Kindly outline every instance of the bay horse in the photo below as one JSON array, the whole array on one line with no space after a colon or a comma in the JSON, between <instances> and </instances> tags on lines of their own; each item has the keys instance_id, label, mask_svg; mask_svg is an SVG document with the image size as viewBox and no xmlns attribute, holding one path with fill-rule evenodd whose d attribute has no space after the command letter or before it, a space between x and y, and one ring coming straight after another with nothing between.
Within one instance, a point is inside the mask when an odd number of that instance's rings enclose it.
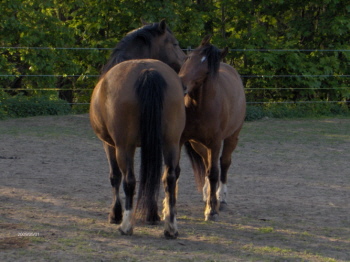
<instances>
[{"instance_id":1,"label":"bay horse","mask_svg":"<svg viewBox=\"0 0 350 262\"><path fill-rule=\"evenodd\" d=\"M144 26L128 33L117 45L114 49L108 61L102 69L101 76L102 76L115 65L126 60L137 59L157 59L167 64L177 72L178 72L186 57L185 53L181 49L177 40L167 25L164 19L158 23L154 23L148 24L143 22Z\"/></svg>"},{"instance_id":2,"label":"bay horse","mask_svg":"<svg viewBox=\"0 0 350 262\"><path fill-rule=\"evenodd\" d=\"M180 70L179 75L188 92L185 97L186 115L186 124L184 132L181 139L181 146L185 143L194 171L196 179L200 186L203 187L203 198L206 203L205 214L205 220L216 220L218 217L218 213L220 202L226 202L227 182L227 173L231 163L231 155L238 143L238 137L245 118L246 104L244 89L240 76L234 68L227 64L220 62L228 52L227 48L221 50L210 44L210 36L206 36L202 41L200 46L190 53ZM219 182L219 156L221 173Z\"/></svg>"},{"instance_id":3,"label":"bay horse","mask_svg":"<svg viewBox=\"0 0 350 262\"><path fill-rule=\"evenodd\" d=\"M114 49L106 65L102 68L100 80L116 65L122 62L134 59L157 59L167 64L174 70L178 72L185 59L186 55L181 49L177 40L174 36L164 20L163 20L158 23L153 23L149 24L142 22L145 25L128 33L117 45ZM122 219L122 213L119 194L119 189L121 182L121 176L115 156L115 149L112 143L104 143L104 147L109 163L110 170L109 172L110 182L112 186L113 198L112 206L109 216L109 222L119 224ZM148 220L154 222L159 219L156 215L154 218L149 217ZM97 125L92 121L91 119L92 125ZM93 108L89 113L93 112Z\"/></svg>"},{"instance_id":4,"label":"bay horse","mask_svg":"<svg viewBox=\"0 0 350 262\"><path fill-rule=\"evenodd\" d=\"M164 207L163 212L165 228L164 233L167 238L176 238L178 234L176 220L176 189L179 172L175 170L179 163L180 153L180 140L185 124L186 115L185 114L183 86L176 72L169 66L159 60L147 59L136 59L122 62L114 66L104 74L97 84L92 95L90 109L90 120L92 127L96 134L103 142L109 163L111 183L114 191L114 201L110 217L111 222L120 224L119 231L124 235L132 235L133 231L135 210L133 200L136 184L134 172L134 156L136 147L141 147L141 157L140 180L137 204L136 206L143 218L152 223L159 221L157 202L159 188L161 179L163 157L165 166L162 179L165 191ZM121 180L126 197L123 210L119 193Z\"/></svg>"}]
</instances>

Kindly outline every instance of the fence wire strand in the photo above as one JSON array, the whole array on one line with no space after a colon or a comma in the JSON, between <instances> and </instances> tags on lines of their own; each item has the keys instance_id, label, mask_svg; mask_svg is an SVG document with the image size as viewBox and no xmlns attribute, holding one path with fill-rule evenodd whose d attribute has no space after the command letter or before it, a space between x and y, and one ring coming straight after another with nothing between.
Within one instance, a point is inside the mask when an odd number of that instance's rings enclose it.
<instances>
[{"instance_id":1,"label":"fence wire strand","mask_svg":"<svg viewBox=\"0 0 350 262\"><path fill-rule=\"evenodd\" d=\"M350 52L350 49L228 49L232 52ZM241 75L242 78L260 78L262 79L275 78L346 78L350 77L350 75L308 75ZM20 47L22 46L14 47L0 47L0 50L12 49L17 50L23 49L30 50L30 49L35 50L87 50L85 51L98 50L109 51L115 48L93 47ZM97 78L101 75L68 74L58 75L19 75L1 74L0 77L68 77ZM248 101L247 104L285 104L318 103L350 103L350 101L285 101L255 102ZM329 90L350 89L350 87L322 88L323 87L315 88L273 88L268 87L264 88L246 88L245 91L254 90L304 90ZM94 88L80 89L68 89L52 88L30 89L21 88L19 89L13 90L5 88L4 91L92 91ZM181 49L186 52L189 52L195 50L190 46L185 49ZM71 105L88 105L91 103L67 103Z\"/></svg>"},{"instance_id":2,"label":"fence wire strand","mask_svg":"<svg viewBox=\"0 0 350 262\"><path fill-rule=\"evenodd\" d=\"M309 78L314 78L333 77L341 77L339 78L346 77L344 78L350 77L350 75L241 75L242 78L302 78L302 77L306 78L311 77ZM15 75L1 74L0 77L98 77L101 75L65 75L67 74L59 75Z\"/></svg>"},{"instance_id":3,"label":"fence wire strand","mask_svg":"<svg viewBox=\"0 0 350 262\"><path fill-rule=\"evenodd\" d=\"M350 52L350 49L246 49L232 48L234 49L229 49L229 51L236 52ZM19 46L17 47L0 47L0 49L25 49L44 50L112 50L115 48L95 47L23 47ZM192 51L194 50L190 45L189 47L182 49L184 51Z\"/></svg>"}]
</instances>

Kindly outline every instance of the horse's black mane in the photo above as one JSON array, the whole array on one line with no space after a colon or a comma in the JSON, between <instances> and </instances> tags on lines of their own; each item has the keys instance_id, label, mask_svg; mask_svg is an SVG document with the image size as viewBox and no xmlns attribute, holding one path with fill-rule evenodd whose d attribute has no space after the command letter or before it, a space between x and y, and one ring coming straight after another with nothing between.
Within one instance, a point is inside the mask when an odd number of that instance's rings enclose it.
<instances>
[{"instance_id":1,"label":"horse's black mane","mask_svg":"<svg viewBox=\"0 0 350 262\"><path fill-rule=\"evenodd\" d=\"M220 50L216 47L210 44L206 44L208 45L201 46L201 48L200 55L205 56L206 56L208 63L208 67L209 73L211 76L215 76L219 70L221 58Z\"/></svg>"},{"instance_id":2,"label":"horse's black mane","mask_svg":"<svg viewBox=\"0 0 350 262\"><path fill-rule=\"evenodd\" d=\"M131 45L137 41L138 44L134 46L140 50L141 46L151 49L152 45L152 39L163 33L159 28L159 23L153 23L144 26L138 29L136 29L128 33L117 45L114 49L108 61L101 71L101 75L105 74L105 73L115 65L126 60L142 58L143 57L131 57L130 52L126 52ZM172 33L172 32L167 27L168 32Z\"/></svg>"}]
</instances>

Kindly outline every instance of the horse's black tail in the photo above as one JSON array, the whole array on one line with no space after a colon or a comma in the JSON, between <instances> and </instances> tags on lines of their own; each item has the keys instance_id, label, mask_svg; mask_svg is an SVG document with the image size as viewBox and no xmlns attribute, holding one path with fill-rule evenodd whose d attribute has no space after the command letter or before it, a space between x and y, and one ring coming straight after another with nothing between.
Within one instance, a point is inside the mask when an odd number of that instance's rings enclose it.
<instances>
[{"instance_id":1,"label":"horse's black tail","mask_svg":"<svg viewBox=\"0 0 350 262\"><path fill-rule=\"evenodd\" d=\"M143 219L147 213L147 220L154 222L159 219L157 212L157 205L156 201L158 197L162 170L162 116L164 95L164 91L167 85L163 77L156 70L148 69L144 69L141 73L135 85L137 96L139 101L140 111L140 127L141 149L141 158L140 181L137 205L138 210Z\"/></svg>"},{"instance_id":2,"label":"horse's black tail","mask_svg":"<svg viewBox=\"0 0 350 262\"><path fill-rule=\"evenodd\" d=\"M196 183L199 191L201 191L203 187L205 182L206 172L206 167L203 160L202 156L195 151L190 143L191 142L186 142L185 145L186 152L189 157L193 170Z\"/></svg>"}]
</instances>

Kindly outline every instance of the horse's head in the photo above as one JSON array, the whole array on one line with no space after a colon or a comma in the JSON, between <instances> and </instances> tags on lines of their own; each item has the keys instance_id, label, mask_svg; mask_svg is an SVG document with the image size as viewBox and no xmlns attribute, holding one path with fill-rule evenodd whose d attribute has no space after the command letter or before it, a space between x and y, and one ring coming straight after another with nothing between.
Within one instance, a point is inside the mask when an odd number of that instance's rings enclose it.
<instances>
[{"instance_id":1,"label":"horse's head","mask_svg":"<svg viewBox=\"0 0 350 262\"><path fill-rule=\"evenodd\" d=\"M184 85L186 86L189 93L194 89L202 85L205 80L209 77L215 77L219 69L221 59L222 59L226 56L228 52L228 48L223 49L221 50L210 44L210 40L211 36L206 36L202 41L200 46L190 53L185 62L181 68L179 75Z\"/></svg>"},{"instance_id":2,"label":"horse's head","mask_svg":"<svg viewBox=\"0 0 350 262\"><path fill-rule=\"evenodd\" d=\"M145 22L143 27L134 30L128 33L118 44L111 55L109 60L102 70L102 75L115 65L126 60L137 59L157 59L167 64L178 73L186 57L185 53L180 48L177 40L167 26L165 20L160 21L162 22L147 24Z\"/></svg>"},{"instance_id":3,"label":"horse's head","mask_svg":"<svg viewBox=\"0 0 350 262\"><path fill-rule=\"evenodd\" d=\"M177 40L167 26L165 20L162 20L158 25L158 30L159 34L155 37L152 43L152 58L157 59L167 64L173 68L178 73L186 57L185 53L181 49Z\"/></svg>"}]
</instances>

